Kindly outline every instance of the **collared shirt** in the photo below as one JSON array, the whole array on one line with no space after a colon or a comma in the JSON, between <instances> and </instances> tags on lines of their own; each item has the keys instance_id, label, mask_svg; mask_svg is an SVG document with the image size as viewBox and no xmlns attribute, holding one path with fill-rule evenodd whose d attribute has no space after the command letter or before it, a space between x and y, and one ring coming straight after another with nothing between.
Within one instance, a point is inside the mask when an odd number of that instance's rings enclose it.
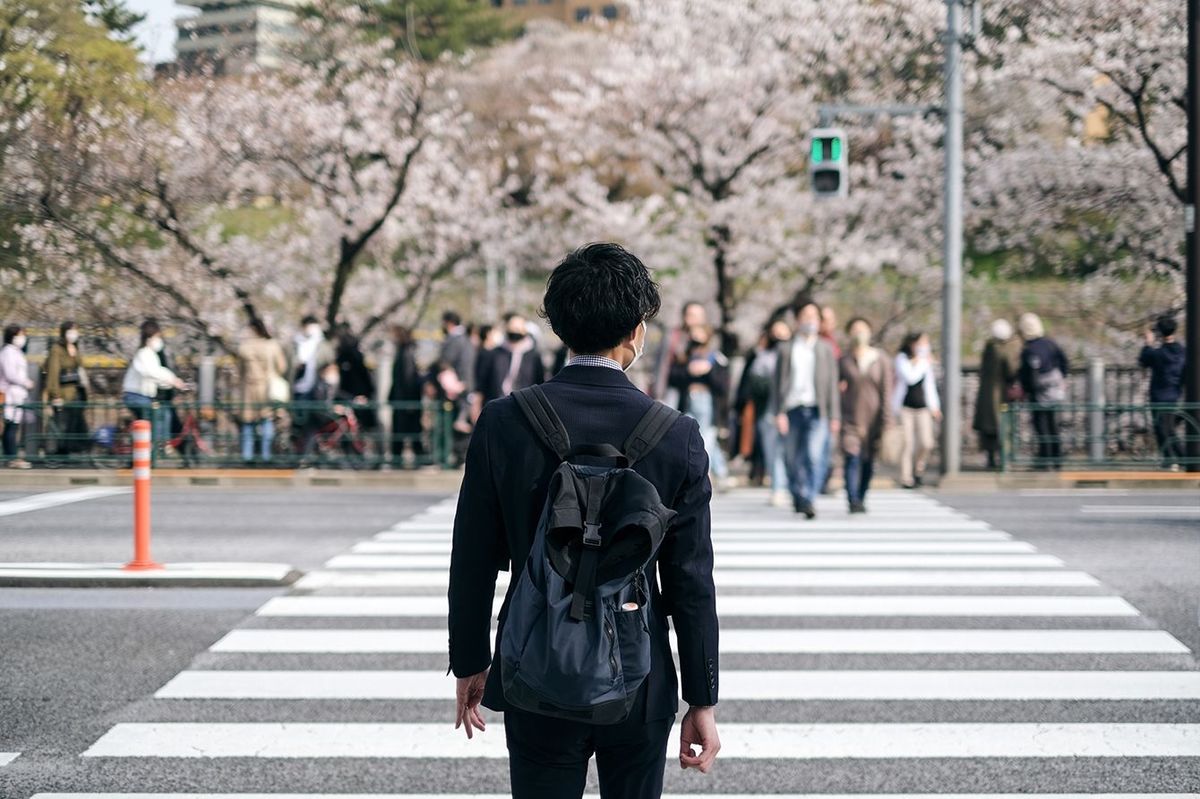
<instances>
[{"instance_id":1,"label":"collared shirt","mask_svg":"<svg viewBox=\"0 0 1200 799\"><path fill-rule=\"evenodd\" d=\"M587 366L609 368L624 372L620 363L608 357L593 355L573 355L566 364L566 366Z\"/></svg>"},{"instance_id":2,"label":"collared shirt","mask_svg":"<svg viewBox=\"0 0 1200 799\"><path fill-rule=\"evenodd\" d=\"M809 407L818 405L815 382L815 368L816 364L815 349L818 338L797 337L793 343L791 355L791 384L787 389L783 405L783 411L802 406Z\"/></svg>"}]
</instances>

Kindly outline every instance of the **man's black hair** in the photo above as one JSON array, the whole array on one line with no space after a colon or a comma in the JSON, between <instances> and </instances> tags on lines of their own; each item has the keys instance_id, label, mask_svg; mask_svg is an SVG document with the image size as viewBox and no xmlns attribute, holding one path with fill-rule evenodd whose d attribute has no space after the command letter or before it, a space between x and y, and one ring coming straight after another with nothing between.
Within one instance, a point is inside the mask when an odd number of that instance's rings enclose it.
<instances>
[{"instance_id":1,"label":"man's black hair","mask_svg":"<svg viewBox=\"0 0 1200 799\"><path fill-rule=\"evenodd\" d=\"M303 327L307 326L311 324L319 324L319 320L312 314L309 314L304 316L301 320L301 326Z\"/></svg>"},{"instance_id":2,"label":"man's black hair","mask_svg":"<svg viewBox=\"0 0 1200 799\"><path fill-rule=\"evenodd\" d=\"M1155 328L1159 335L1164 338L1175 335L1177 328L1177 321L1173 316L1167 315L1159 317L1156 323Z\"/></svg>"},{"instance_id":3,"label":"man's black hair","mask_svg":"<svg viewBox=\"0 0 1200 799\"><path fill-rule=\"evenodd\" d=\"M14 338L24 330L20 325L14 324L10 324L5 327L3 333L3 343L7 345L13 342Z\"/></svg>"},{"instance_id":4,"label":"man's black hair","mask_svg":"<svg viewBox=\"0 0 1200 799\"><path fill-rule=\"evenodd\" d=\"M540 315L548 321L552 329L574 354L592 354L612 349L633 332L641 322L651 319L658 313L661 303L659 291L647 268L637 256L615 243L592 243L573 251L558 264L549 277Z\"/></svg>"},{"instance_id":5,"label":"man's black hair","mask_svg":"<svg viewBox=\"0 0 1200 799\"><path fill-rule=\"evenodd\" d=\"M443 325L448 324L455 327L461 325L462 321L461 316L456 312L452 310L448 310L443 313L441 319Z\"/></svg>"},{"instance_id":6,"label":"man's black hair","mask_svg":"<svg viewBox=\"0 0 1200 799\"><path fill-rule=\"evenodd\" d=\"M791 308L793 314L798 316L802 309L810 305L815 306L819 315L822 311L822 307L818 301L810 295L802 293L798 293L793 300Z\"/></svg>"}]
</instances>

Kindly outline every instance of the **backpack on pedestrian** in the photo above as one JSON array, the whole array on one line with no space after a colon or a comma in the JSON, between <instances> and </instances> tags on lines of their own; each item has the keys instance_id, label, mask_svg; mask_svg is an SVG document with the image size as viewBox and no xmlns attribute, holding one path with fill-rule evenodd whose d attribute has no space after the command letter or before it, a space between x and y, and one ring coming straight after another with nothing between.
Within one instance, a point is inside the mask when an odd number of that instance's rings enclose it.
<instances>
[{"instance_id":1,"label":"backpack on pedestrian","mask_svg":"<svg viewBox=\"0 0 1200 799\"><path fill-rule=\"evenodd\" d=\"M501 680L506 700L516 707L533 713L592 724L614 724L626 720L650 668L650 596L644 571L658 551L675 512L664 505L655 487L630 467L654 449L681 414L656 401L619 450L609 444L572 446L566 431L540 385L512 393L542 443L561 461L552 475L530 553L511 595L500 648Z\"/></svg>"}]
</instances>

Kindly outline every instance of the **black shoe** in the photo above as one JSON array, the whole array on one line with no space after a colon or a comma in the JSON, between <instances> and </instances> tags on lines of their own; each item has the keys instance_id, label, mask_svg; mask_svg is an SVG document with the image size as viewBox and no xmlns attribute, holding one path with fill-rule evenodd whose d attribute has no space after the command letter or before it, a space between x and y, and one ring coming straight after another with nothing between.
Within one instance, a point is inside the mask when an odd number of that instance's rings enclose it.
<instances>
[{"instance_id":1,"label":"black shoe","mask_svg":"<svg viewBox=\"0 0 1200 799\"><path fill-rule=\"evenodd\" d=\"M810 520L816 517L816 511L814 505L810 502L806 501L802 503L800 511L803 513L806 519Z\"/></svg>"},{"instance_id":2,"label":"black shoe","mask_svg":"<svg viewBox=\"0 0 1200 799\"><path fill-rule=\"evenodd\" d=\"M921 487L924 485L922 476L918 475L914 477L914 487L917 488Z\"/></svg>"},{"instance_id":3,"label":"black shoe","mask_svg":"<svg viewBox=\"0 0 1200 799\"><path fill-rule=\"evenodd\" d=\"M850 514L862 514L866 513L866 508L864 503L860 502L855 502L850 504L849 509Z\"/></svg>"},{"instance_id":4,"label":"black shoe","mask_svg":"<svg viewBox=\"0 0 1200 799\"><path fill-rule=\"evenodd\" d=\"M914 490L917 488L917 484L915 483L902 483L899 487L905 490Z\"/></svg>"}]
</instances>

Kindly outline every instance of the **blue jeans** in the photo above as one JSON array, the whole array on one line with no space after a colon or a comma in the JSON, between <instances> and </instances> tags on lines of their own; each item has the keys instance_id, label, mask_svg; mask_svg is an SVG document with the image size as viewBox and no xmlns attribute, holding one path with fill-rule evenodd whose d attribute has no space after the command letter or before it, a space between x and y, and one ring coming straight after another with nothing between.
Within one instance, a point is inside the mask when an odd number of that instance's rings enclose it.
<instances>
[{"instance_id":1,"label":"blue jeans","mask_svg":"<svg viewBox=\"0 0 1200 799\"><path fill-rule=\"evenodd\" d=\"M169 403L160 403L155 408L156 398L130 392L123 392L122 401L138 420L147 420L151 422L152 440L155 446L170 437L170 418L171 409Z\"/></svg>"},{"instance_id":2,"label":"blue jeans","mask_svg":"<svg viewBox=\"0 0 1200 799\"><path fill-rule=\"evenodd\" d=\"M724 479L728 474L728 467L723 453L720 447L715 419L715 406L712 394L707 392L689 392L686 413L697 421L709 459L711 472L719 479Z\"/></svg>"},{"instance_id":3,"label":"blue jeans","mask_svg":"<svg viewBox=\"0 0 1200 799\"><path fill-rule=\"evenodd\" d=\"M819 494L824 478L824 452L830 433L828 421L822 418L816 406L800 406L787 410L788 432L785 438L785 458L790 489L794 502L811 502Z\"/></svg>"},{"instance_id":4,"label":"blue jeans","mask_svg":"<svg viewBox=\"0 0 1200 799\"><path fill-rule=\"evenodd\" d=\"M772 491L781 491L788 490L788 480L787 469L784 456L784 439L778 432L775 414L765 413L757 422L758 434L760 439L764 463L764 470L769 482L769 486Z\"/></svg>"},{"instance_id":5,"label":"blue jeans","mask_svg":"<svg viewBox=\"0 0 1200 799\"><path fill-rule=\"evenodd\" d=\"M873 458L865 457L861 454L853 455L844 453L844 473L848 502L852 504L864 502L873 474Z\"/></svg>"},{"instance_id":6,"label":"blue jeans","mask_svg":"<svg viewBox=\"0 0 1200 799\"><path fill-rule=\"evenodd\" d=\"M244 423L241 427L241 451L243 461L250 462L254 457L256 432L261 438L261 457L263 462L270 461L275 431L273 420L268 417L256 422Z\"/></svg>"}]
</instances>

